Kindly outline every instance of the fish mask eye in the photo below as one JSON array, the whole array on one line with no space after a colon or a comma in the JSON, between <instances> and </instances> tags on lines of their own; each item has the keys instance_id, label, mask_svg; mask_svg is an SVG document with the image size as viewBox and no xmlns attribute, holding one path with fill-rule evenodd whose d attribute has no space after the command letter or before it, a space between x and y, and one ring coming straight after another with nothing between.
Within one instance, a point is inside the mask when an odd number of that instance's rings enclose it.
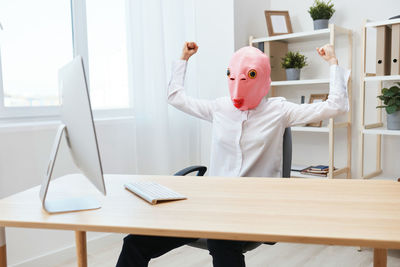
<instances>
[{"instance_id":1,"label":"fish mask eye","mask_svg":"<svg viewBox=\"0 0 400 267\"><path fill-rule=\"evenodd\" d=\"M228 67L227 72L227 76L230 77L230 69Z\"/></svg>"},{"instance_id":2,"label":"fish mask eye","mask_svg":"<svg viewBox=\"0 0 400 267\"><path fill-rule=\"evenodd\" d=\"M256 78L257 74L256 70L252 69L248 72L248 76L251 80L252 79Z\"/></svg>"}]
</instances>

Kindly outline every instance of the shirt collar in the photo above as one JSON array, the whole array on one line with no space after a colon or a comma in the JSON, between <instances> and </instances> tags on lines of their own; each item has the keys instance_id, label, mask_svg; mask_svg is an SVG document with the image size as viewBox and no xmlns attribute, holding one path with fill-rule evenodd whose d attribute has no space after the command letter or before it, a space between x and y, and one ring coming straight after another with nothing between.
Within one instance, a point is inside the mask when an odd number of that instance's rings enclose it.
<instances>
[{"instance_id":1,"label":"shirt collar","mask_svg":"<svg viewBox=\"0 0 400 267\"><path fill-rule=\"evenodd\" d=\"M252 113L256 113L263 109L264 109L264 105L268 102L268 98L264 97L263 97L259 104L253 109L248 110Z\"/></svg>"}]
</instances>

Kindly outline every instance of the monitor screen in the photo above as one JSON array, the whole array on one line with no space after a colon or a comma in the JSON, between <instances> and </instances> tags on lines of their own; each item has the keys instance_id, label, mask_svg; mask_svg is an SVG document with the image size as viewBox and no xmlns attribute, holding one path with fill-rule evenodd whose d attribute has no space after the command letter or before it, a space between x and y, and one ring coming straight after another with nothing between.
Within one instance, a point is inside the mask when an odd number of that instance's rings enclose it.
<instances>
[{"instance_id":1,"label":"monitor screen","mask_svg":"<svg viewBox=\"0 0 400 267\"><path fill-rule=\"evenodd\" d=\"M82 172L96 187L100 191L104 194L106 194L101 161L96 134L91 107L88 87L84 69L83 61L81 57L77 56L69 63L59 70L59 84L61 99L61 117L62 123L66 125L66 134L67 140L74 162Z\"/></svg>"}]
</instances>

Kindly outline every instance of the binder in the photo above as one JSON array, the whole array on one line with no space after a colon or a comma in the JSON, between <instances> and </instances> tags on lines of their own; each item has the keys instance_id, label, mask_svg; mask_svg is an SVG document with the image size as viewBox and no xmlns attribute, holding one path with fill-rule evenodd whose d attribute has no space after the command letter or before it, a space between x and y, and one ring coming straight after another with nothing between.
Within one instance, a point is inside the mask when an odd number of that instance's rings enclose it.
<instances>
[{"instance_id":1,"label":"binder","mask_svg":"<svg viewBox=\"0 0 400 267\"><path fill-rule=\"evenodd\" d=\"M391 49L391 29L385 25L383 26L378 26L377 29L377 44L376 49L377 47L376 56L377 56L376 63L376 76L390 75L391 59L390 55Z\"/></svg>"},{"instance_id":2,"label":"binder","mask_svg":"<svg viewBox=\"0 0 400 267\"><path fill-rule=\"evenodd\" d=\"M392 33L391 52L391 75L400 75L400 28L400 24L396 24L392 25Z\"/></svg>"}]
</instances>

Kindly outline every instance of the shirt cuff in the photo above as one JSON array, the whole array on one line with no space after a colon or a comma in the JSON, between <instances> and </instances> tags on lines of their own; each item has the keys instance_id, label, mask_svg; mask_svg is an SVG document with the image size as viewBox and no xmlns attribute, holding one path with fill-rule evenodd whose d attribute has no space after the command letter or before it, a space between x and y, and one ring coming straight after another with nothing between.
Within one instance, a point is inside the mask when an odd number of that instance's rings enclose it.
<instances>
[{"instance_id":1,"label":"shirt cuff","mask_svg":"<svg viewBox=\"0 0 400 267\"><path fill-rule=\"evenodd\" d=\"M330 68L330 93L347 93L347 84L351 71L343 68L338 65L331 65Z\"/></svg>"},{"instance_id":2,"label":"shirt cuff","mask_svg":"<svg viewBox=\"0 0 400 267\"><path fill-rule=\"evenodd\" d=\"M185 60L177 60L173 62L172 67L172 71L171 84L177 84L183 86L186 72L187 61Z\"/></svg>"},{"instance_id":3,"label":"shirt cuff","mask_svg":"<svg viewBox=\"0 0 400 267\"><path fill-rule=\"evenodd\" d=\"M184 83L185 75L186 71L187 61L183 60L177 60L172 63L172 69L171 78L168 84L167 91L167 95L168 97L175 93L176 91L183 90L184 88Z\"/></svg>"}]
</instances>

